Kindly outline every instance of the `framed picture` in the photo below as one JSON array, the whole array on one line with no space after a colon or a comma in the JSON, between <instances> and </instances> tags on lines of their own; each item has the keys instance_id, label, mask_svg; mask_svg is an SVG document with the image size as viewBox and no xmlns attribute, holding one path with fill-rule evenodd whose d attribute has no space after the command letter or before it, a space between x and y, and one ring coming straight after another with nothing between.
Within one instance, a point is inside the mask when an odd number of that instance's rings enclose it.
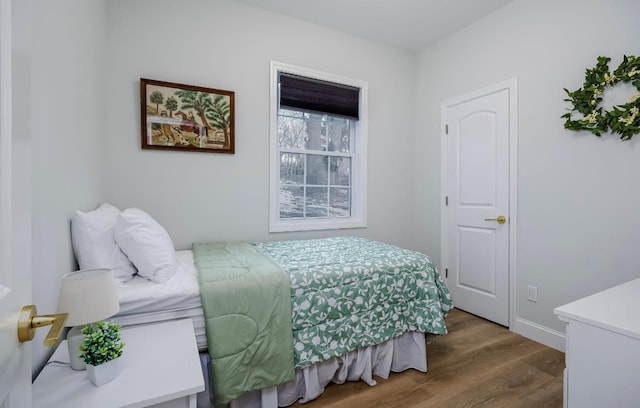
<instances>
[{"instance_id":1,"label":"framed picture","mask_svg":"<svg viewBox=\"0 0 640 408\"><path fill-rule=\"evenodd\" d=\"M141 104L141 148L146 149L191 151L234 154L234 92L141 78L140 82Z\"/></svg>"}]
</instances>

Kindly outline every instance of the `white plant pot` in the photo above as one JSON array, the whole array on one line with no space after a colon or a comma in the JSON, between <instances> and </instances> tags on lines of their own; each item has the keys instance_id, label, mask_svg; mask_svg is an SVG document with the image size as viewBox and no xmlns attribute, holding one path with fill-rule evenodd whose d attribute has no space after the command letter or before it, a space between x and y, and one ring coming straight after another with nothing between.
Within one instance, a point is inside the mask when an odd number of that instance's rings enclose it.
<instances>
[{"instance_id":1,"label":"white plant pot","mask_svg":"<svg viewBox=\"0 0 640 408\"><path fill-rule=\"evenodd\" d=\"M88 364L86 365L89 378L92 383L96 386L100 386L111 381L116 378L119 374L119 358L100 365L95 366Z\"/></svg>"}]
</instances>

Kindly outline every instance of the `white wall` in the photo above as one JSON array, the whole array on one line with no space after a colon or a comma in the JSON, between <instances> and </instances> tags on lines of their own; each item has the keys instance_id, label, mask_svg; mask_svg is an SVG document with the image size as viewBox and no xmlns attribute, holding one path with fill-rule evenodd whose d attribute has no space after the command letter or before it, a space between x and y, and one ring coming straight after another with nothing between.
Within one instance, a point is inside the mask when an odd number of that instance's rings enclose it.
<instances>
[{"instance_id":1,"label":"white wall","mask_svg":"<svg viewBox=\"0 0 640 408\"><path fill-rule=\"evenodd\" d=\"M177 248L188 249L193 242L213 240L263 240L341 234L361 235L407 246L411 246L411 221L413 175L410 157L413 137L413 99L414 55L406 52L232 1L220 0L109 0L108 5L107 95L108 113L104 122L109 130L106 147L107 198L121 208L136 206L146 210L168 230ZM368 229L331 231L302 234L268 234L269 140L269 60L292 64L369 81ZM236 155L140 150L140 77L235 91Z\"/></svg>"},{"instance_id":2,"label":"white wall","mask_svg":"<svg viewBox=\"0 0 640 408\"><path fill-rule=\"evenodd\" d=\"M532 1L518 0L465 29L418 53L416 71L416 145L413 168L416 173L416 237L421 249L439 261L440 249L440 102L513 77L519 79L517 289L517 317L554 330L564 331L563 325L552 313L553 308L581 297L640 276L640 189L640 135L625 143L610 135L599 138L592 135L564 130L561 116L567 109L563 88L576 89L583 85L585 68L594 66L599 55L612 57L611 67L615 69L624 55L640 55L640 3L636 0L546 0ZM538 285L539 303L526 302L526 285Z\"/></svg>"},{"instance_id":3,"label":"white wall","mask_svg":"<svg viewBox=\"0 0 640 408\"><path fill-rule=\"evenodd\" d=\"M106 9L104 0L36 0L33 9L31 76L31 142L32 254L33 300L40 313L54 313L57 306L60 277L76 268L70 243L69 220L76 209L93 209L101 202L103 188L101 143L106 134L106 97L104 59L106 44ZM41 346L47 329L38 330L33 343L34 355L33 359L34 371L45 361L52 349Z\"/></svg>"}]
</instances>

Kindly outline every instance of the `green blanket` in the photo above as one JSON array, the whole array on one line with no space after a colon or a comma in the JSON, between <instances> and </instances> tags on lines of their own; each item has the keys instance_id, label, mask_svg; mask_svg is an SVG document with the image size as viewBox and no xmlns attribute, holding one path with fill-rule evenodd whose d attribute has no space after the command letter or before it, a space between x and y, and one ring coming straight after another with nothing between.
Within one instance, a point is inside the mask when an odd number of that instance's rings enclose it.
<instances>
[{"instance_id":1,"label":"green blanket","mask_svg":"<svg viewBox=\"0 0 640 408\"><path fill-rule=\"evenodd\" d=\"M380 343L398 336L408 331L416 331L439 335L447 334L445 317L453 307L451 296L435 266L426 255L379 242L353 237L332 237L334 238L253 243L256 247L276 261L289 275L291 286L292 319L296 368L302 368L357 349Z\"/></svg>"},{"instance_id":2,"label":"green blanket","mask_svg":"<svg viewBox=\"0 0 640 408\"><path fill-rule=\"evenodd\" d=\"M211 359L210 372L216 403L226 403L248 391L274 386L294 379L294 359L291 320L291 304L289 278L278 265L254 247L246 243L217 242L193 244L194 259L199 273L200 292L204 311L208 348Z\"/></svg>"}]
</instances>

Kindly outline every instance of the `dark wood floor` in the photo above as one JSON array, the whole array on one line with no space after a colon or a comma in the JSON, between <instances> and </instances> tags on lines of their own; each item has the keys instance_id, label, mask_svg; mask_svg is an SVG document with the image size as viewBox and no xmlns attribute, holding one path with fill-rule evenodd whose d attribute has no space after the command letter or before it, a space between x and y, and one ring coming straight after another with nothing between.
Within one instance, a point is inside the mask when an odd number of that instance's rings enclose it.
<instances>
[{"instance_id":1,"label":"dark wood floor","mask_svg":"<svg viewBox=\"0 0 640 408\"><path fill-rule=\"evenodd\" d=\"M435 338L427 347L428 373L411 370L401 373L392 373L388 379L376 379L378 384L372 388L362 382L352 382L340 385L330 385L319 399L304 404L304 408L332 407L383 407L492 408L562 408L564 353L532 341L511 332L503 327L455 309L447 318L448 335Z\"/></svg>"}]
</instances>

